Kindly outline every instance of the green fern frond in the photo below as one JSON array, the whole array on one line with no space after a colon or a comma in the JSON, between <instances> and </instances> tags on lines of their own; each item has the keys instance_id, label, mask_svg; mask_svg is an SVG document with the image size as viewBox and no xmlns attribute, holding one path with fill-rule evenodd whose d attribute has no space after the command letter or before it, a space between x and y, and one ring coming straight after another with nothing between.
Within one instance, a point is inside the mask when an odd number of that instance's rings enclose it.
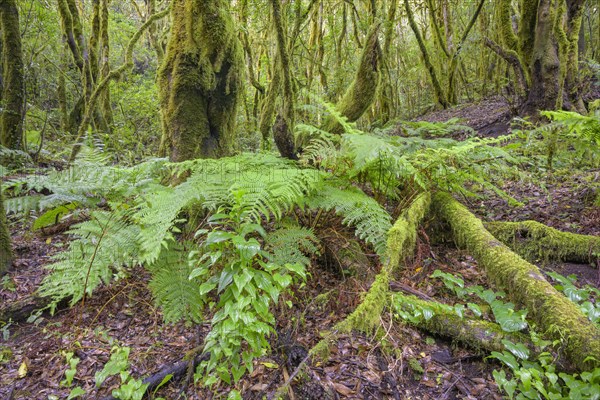
<instances>
[{"instance_id":1,"label":"green fern frond","mask_svg":"<svg viewBox=\"0 0 600 400\"><path fill-rule=\"evenodd\" d=\"M318 249L319 240L311 229L305 228L295 224L288 224L268 234L265 241L269 249L269 260L273 263L278 265L293 264L299 264L307 267L310 263L310 258L306 255L312 255L319 254L319 247Z\"/></svg>"},{"instance_id":2,"label":"green fern frond","mask_svg":"<svg viewBox=\"0 0 600 400\"><path fill-rule=\"evenodd\" d=\"M4 199L4 206L7 214L13 214L26 215L33 211L38 211L40 203L45 196L41 195L31 195L27 196L24 196Z\"/></svg>"},{"instance_id":3,"label":"green fern frond","mask_svg":"<svg viewBox=\"0 0 600 400\"><path fill-rule=\"evenodd\" d=\"M61 300L69 299L72 306L82 299L85 294L90 295L102 283L107 284L113 279L114 275L122 273L124 267L136 265L139 251L137 239L139 235L139 227L126 223L124 211L107 212L103 211L93 211L90 220L73 226L68 233L74 237L70 243L67 251L58 254L54 257L55 262L47 267L51 272L43 281L39 291L40 295L52 298L51 306L52 310Z\"/></svg>"},{"instance_id":4,"label":"green fern frond","mask_svg":"<svg viewBox=\"0 0 600 400\"><path fill-rule=\"evenodd\" d=\"M402 121L401 125L409 136L419 136L423 137L427 136L440 137L449 136L457 132L465 133L471 136L476 134L476 131L471 127L461 124L461 120L458 118L452 118L444 122L414 121Z\"/></svg>"},{"instance_id":5,"label":"green fern frond","mask_svg":"<svg viewBox=\"0 0 600 400\"><path fill-rule=\"evenodd\" d=\"M247 219L256 222L262 219L268 220L273 217L278 220L295 205L301 204L305 196L310 193L322 178L322 173L313 169L300 169L297 165L283 159L267 155L251 157L243 155L219 160L198 160L175 167L177 174L187 169L192 175L183 183L171 188L164 188L145 198L137 217L143 227L141 240L146 262L153 262L158 257L161 247L173 238L172 228L175 220L180 212L193 204L197 204L206 209L213 212L223 207L230 207L236 204L241 207Z\"/></svg>"},{"instance_id":6,"label":"green fern frond","mask_svg":"<svg viewBox=\"0 0 600 400\"><path fill-rule=\"evenodd\" d=\"M156 262L147 266L153 275L149 285L154 297L156 305L162 308L165 322L174 323L183 320L198 323L202 322L202 312L204 305L203 299L198 289L199 285L195 280L190 280L189 277L194 265L190 265L188 258L189 250L186 250L184 245L176 242L169 246L168 250L162 252Z\"/></svg>"},{"instance_id":7,"label":"green fern frond","mask_svg":"<svg viewBox=\"0 0 600 400\"><path fill-rule=\"evenodd\" d=\"M342 189L331 183L326 183L317 190L315 194L307 199L306 203L312 209L322 209L326 211L335 210L336 214L343 216L343 224L354 227L356 236L368 243L372 245L378 255L384 256L386 247L387 233L391 227L391 217L383 207L372 198L368 196L358 188L353 187L349 187Z\"/></svg>"}]
</instances>

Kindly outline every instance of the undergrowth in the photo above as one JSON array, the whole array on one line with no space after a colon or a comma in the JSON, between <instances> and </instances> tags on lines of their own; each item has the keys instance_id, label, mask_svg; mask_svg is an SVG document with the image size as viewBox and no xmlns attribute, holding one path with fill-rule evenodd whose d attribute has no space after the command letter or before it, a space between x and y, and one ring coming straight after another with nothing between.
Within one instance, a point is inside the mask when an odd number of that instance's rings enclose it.
<instances>
[{"instance_id":1,"label":"undergrowth","mask_svg":"<svg viewBox=\"0 0 600 400\"><path fill-rule=\"evenodd\" d=\"M313 226L302 226L300 215L323 213L338 215L368 247L383 259L393 218L401 212L403 202L425 192L442 190L466 196L478 196L482 189L491 190L515 204L519 203L500 188L503 179L519 177L522 158L505 145L517 142L521 133L490 139L470 137L462 141L439 137L463 128L454 121L443 124L422 123L408 126L406 136L391 136L388 131L366 134L337 114L331 105L323 104L344 129L343 135L333 135L309 124L297 125L296 138L304 150L298 163L266 153L240 155L216 160L194 160L172 164L163 159L148 160L133 167L112 166L104 152L85 150L69 168L9 180L4 186L7 212L33 218L34 231L61 223L71 224L69 249L56 255L38 293L51 298L50 308L53 312L61 301L69 299L71 306L93 294L97 288L128 275L134 265L143 265L151 276L149 286L166 322L209 323L210 329L202 350L211 356L199 368L196 378L205 384L234 383L253 368L253 360L269 351L269 337L275 333L272 309L281 301L281 294L307 279L307 267L322 248ZM479 288L465 288L461 279L438 274L459 297L475 296L478 300L451 309L462 315L468 310L478 316L484 313L476 301L483 301L503 328L518 331L527 327L525 311L516 311L514 305L502 302L502 294ZM588 135L585 120L572 130L583 140L598 140ZM423 310L409 318L426 318L429 311ZM563 118L561 124L573 123Z\"/></svg>"}]
</instances>

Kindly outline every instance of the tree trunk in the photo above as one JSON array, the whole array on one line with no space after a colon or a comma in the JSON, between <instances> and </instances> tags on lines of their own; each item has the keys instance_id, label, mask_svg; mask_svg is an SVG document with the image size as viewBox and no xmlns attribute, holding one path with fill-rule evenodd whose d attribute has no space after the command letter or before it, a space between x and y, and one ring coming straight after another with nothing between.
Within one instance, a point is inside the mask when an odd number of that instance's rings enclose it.
<instances>
[{"instance_id":1,"label":"tree trunk","mask_svg":"<svg viewBox=\"0 0 600 400\"><path fill-rule=\"evenodd\" d=\"M530 67L531 81L531 87L526 101L522 108L522 112L527 115L537 115L540 110L550 110L562 107L561 73L560 69L561 65L557 40L554 34L555 19L557 10L553 0L540 0L539 2L532 59Z\"/></svg>"},{"instance_id":2,"label":"tree trunk","mask_svg":"<svg viewBox=\"0 0 600 400\"><path fill-rule=\"evenodd\" d=\"M2 145L11 149L20 149L22 145L24 106L24 72L18 11L15 0L1 0L0 5L0 28L2 32L2 81L3 85L2 98L2 113L0 123L0 140Z\"/></svg>"},{"instance_id":3,"label":"tree trunk","mask_svg":"<svg viewBox=\"0 0 600 400\"><path fill-rule=\"evenodd\" d=\"M172 26L166 53L158 75L163 126L161 153L169 156L172 161L181 161L196 158L215 158L231 154L234 142L234 131L239 100L242 89L243 53L225 0L174 0L172 4Z\"/></svg>"},{"instance_id":4,"label":"tree trunk","mask_svg":"<svg viewBox=\"0 0 600 400\"><path fill-rule=\"evenodd\" d=\"M0 276L4 275L10 268L12 264L13 256L10 237L8 229L7 221L3 203L3 197L0 191Z\"/></svg>"},{"instance_id":5,"label":"tree trunk","mask_svg":"<svg viewBox=\"0 0 600 400\"><path fill-rule=\"evenodd\" d=\"M380 24L375 24L370 30L363 51L358 69L354 80L341 99L336 105L336 110L350 122L357 121L371 105L374 101L379 83L380 73L380 65L382 57L382 53L378 38ZM343 133L343 128L334 117L329 117L323 125L323 130L337 134Z\"/></svg>"},{"instance_id":6,"label":"tree trunk","mask_svg":"<svg viewBox=\"0 0 600 400\"><path fill-rule=\"evenodd\" d=\"M432 63L430 56L418 26L415 20L414 15L408 0L404 0L405 9L408 18L409 24L415 36L422 55L423 60L428 71L431 79L437 102L445 109L448 108L449 104L438 78L435 68Z\"/></svg>"},{"instance_id":7,"label":"tree trunk","mask_svg":"<svg viewBox=\"0 0 600 400\"><path fill-rule=\"evenodd\" d=\"M283 78L282 92L283 96L282 101L283 105L282 110L278 116L273 130L275 142L282 157L293 159L297 159L295 142L293 133L295 124L295 94L291 76L290 65L290 56L289 56L280 0L271 0L277 45L278 53L278 65L275 67L280 68L281 77Z\"/></svg>"}]
</instances>

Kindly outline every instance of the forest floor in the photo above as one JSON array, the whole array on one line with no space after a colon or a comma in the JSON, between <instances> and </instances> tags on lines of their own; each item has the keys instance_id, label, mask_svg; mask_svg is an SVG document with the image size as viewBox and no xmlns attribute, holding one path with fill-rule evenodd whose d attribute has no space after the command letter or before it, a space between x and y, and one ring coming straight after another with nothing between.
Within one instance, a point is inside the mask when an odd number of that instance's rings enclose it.
<instances>
[{"instance_id":1,"label":"forest floor","mask_svg":"<svg viewBox=\"0 0 600 400\"><path fill-rule=\"evenodd\" d=\"M90 399L103 398L118 386L118 377L111 377L97 390L93 376L108 361L113 345L130 346L130 371L136 377L143 377L179 360L190 350L200 346L208 330L208 324L193 327L185 324L165 325L147 287L148 274L140 267L127 278L100 290L82 304L58 310L54 316L45 313L21 323L5 325L0 338L0 399L66 399L70 389L60 386L66 369L65 352L73 352L80 360L74 382L86 390ZM292 384L294 399L502 399L491 373L501 365L479 352L411 327L394 323L391 313L382 315L380 333L386 342L360 334L343 335L326 360L309 364L310 372ZM323 267L323 263L315 259L306 285L294 291L293 308L276 311L279 340L272 338L272 354L257 360L254 371L239 382L237 387L246 399L260 399L273 393L293 372L295 365L283 359L281 347L294 348L300 358L322 338L321 334L334 326L356 307L378 271L378 265L365 266L365 270L350 276ZM472 211L485 220L515 221L533 219L565 231L600 235L600 208L592 206L588 200L590 187L600 188L600 169L577 176L550 174L541 182L505 182L502 188L525 205L515 208L492 194L483 200L461 199ZM416 262L405 267L396 281L439 301L452 303L453 299L440 281L428 278L436 270L461 274L468 285L487 285L485 276L473 258L451 246L429 243L427 220L419 234ZM13 221L12 226L16 254L15 269L0 283L0 303L5 304L33 293L45 275L43 266L49 264L52 256L65 247L67 237L62 234L33 234L23 222ZM155 395L169 399L186 399L226 398L227 389L213 391L196 387L185 380L161 388ZM564 275L575 274L579 283L600 286L599 270L585 265L555 264L539 266L545 271L556 270ZM486 125L476 118L468 122L478 128L500 127L507 104L496 98L484 107L477 105L490 124ZM447 119L472 109L466 105L454 114L438 118Z\"/></svg>"}]
</instances>

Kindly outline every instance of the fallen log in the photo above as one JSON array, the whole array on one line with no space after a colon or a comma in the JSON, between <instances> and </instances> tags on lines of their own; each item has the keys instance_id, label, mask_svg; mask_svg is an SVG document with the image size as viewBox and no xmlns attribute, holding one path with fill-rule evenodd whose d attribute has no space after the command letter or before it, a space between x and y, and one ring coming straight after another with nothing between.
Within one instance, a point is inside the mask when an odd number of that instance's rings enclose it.
<instances>
[{"instance_id":1,"label":"fallen log","mask_svg":"<svg viewBox=\"0 0 600 400\"><path fill-rule=\"evenodd\" d=\"M26 321L33 312L45 308L50 302L49 298L38 296L34 294L16 300L4 305L0 309L0 321L11 321L14 323Z\"/></svg>"},{"instance_id":2,"label":"fallen log","mask_svg":"<svg viewBox=\"0 0 600 400\"><path fill-rule=\"evenodd\" d=\"M207 353L201 353L192 358L194 360L185 359L188 357L185 357L181 360L173 364L165 366L158 372L143 379L143 384L149 385L146 388L145 393L151 391L159 386L167 376L171 375L173 377L169 380L172 382L179 380L185 375L190 368L193 370L203 361L207 361L210 355ZM100 400L118 400L111 395L103 398Z\"/></svg>"},{"instance_id":3,"label":"fallen log","mask_svg":"<svg viewBox=\"0 0 600 400\"><path fill-rule=\"evenodd\" d=\"M499 240L512 249L522 257L532 262L541 260L546 261L556 260L577 263L588 263L596 265L597 260L600 259L600 237L564 232L534 221L523 221L521 222L493 222L485 223L486 229Z\"/></svg>"},{"instance_id":4,"label":"fallen log","mask_svg":"<svg viewBox=\"0 0 600 400\"><path fill-rule=\"evenodd\" d=\"M554 288L544 277L540 270L513 252L486 230L482 222L449 194L445 193L437 193L434 198L432 207L439 217L449 224L454 238L458 245L468 250L485 270L487 276L493 284L506 290L513 301L527 308L539 327L550 337L564 343L564 351L568 360L579 370L588 370L600 366L600 329L588 320L578 307Z\"/></svg>"}]
</instances>

